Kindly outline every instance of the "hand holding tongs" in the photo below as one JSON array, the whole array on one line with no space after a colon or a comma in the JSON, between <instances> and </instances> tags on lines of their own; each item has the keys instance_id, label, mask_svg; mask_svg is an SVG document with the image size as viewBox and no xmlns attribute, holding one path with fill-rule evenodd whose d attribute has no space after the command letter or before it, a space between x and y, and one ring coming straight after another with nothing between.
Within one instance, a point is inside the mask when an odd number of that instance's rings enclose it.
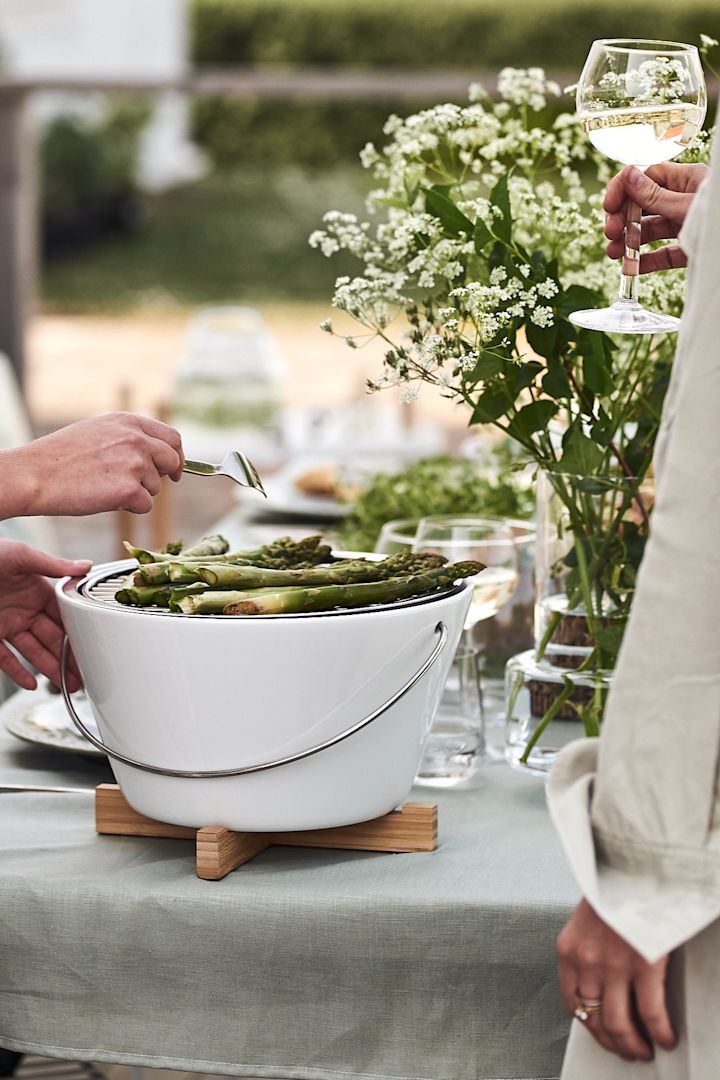
<instances>
[{"instance_id":1,"label":"hand holding tongs","mask_svg":"<svg viewBox=\"0 0 720 1080\"><path fill-rule=\"evenodd\" d=\"M192 460L186 460L183 467L183 472L202 476L221 475L227 476L240 485L254 489L267 496L256 469L250 460L242 453L238 451L229 451L219 466Z\"/></svg>"}]
</instances>

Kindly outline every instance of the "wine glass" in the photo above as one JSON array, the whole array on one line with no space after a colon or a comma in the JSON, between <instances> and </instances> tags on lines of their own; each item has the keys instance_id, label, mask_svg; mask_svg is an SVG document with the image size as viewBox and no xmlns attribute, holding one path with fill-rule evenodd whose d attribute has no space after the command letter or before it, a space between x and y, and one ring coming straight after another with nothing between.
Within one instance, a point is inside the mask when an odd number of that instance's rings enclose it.
<instances>
[{"instance_id":1,"label":"wine glass","mask_svg":"<svg viewBox=\"0 0 720 1080\"><path fill-rule=\"evenodd\" d=\"M376 553L391 555L404 551L412 551L420 518L407 518L391 520L383 524L374 549Z\"/></svg>"},{"instance_id":2,"label":"wine glass","mask_svg":"<svg viewBox=\"0 0 720 1080\"><path fill-rule=\"evenodd\" d=\"M426 517L418 523L412 550L416 552L430 552L443 555L452 563L467 559L477 560L487 566L480 574L469 579L473 592L463 631L428 739L416 782L422 785L438 787L463 785L472 781L486 754L485 720L481 681L480 649L474 644L471 631L478 622L493 617L512 595L518 582L519 562L513 531L509 523L497 520L468 517Z\"/></svg>"},{"instance_id":3,"label":"wine glass","mask_svg":"<svg viewBox=\"0 0 720 1080\"><path fill-rule=\"evenodd\" d=\"M450 563L468 559L482 562L486 568L478 575L470 579L473 587L473 595L464 626L464 632L469 631L480 621L494 616L513 594L518 582L518 557L513 532L509 524L499 520L470 517L425 517L418 524L412 548L413 552L429 552L444 555Z\"/></svg>"},{"instance_id":4,"label":"wine glass","mask_svg":"<svg viewBox=\"0 0 720 1080\"><path fill-rule=\"evenodd\" d=\"M577 111L579 120L594 147L606 156L625 165L633 165L642 171L679 155L687 148L702 127L707 107L706 89L698 49L688 44L655 40L610 39L594 41L577 85ZM634 201L627 201L625 244L618 300L608 308L574 311L568 318L577 326L601 331L640 334L677 331L681 320L646 310L637 300L641 235L641 209Z\"/></svg>"}]
</instances>

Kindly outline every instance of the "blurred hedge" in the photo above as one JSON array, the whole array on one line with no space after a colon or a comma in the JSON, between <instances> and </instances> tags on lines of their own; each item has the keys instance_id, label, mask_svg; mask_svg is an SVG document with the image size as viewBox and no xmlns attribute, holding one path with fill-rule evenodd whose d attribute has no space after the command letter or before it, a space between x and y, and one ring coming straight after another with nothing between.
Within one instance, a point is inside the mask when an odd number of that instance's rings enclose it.
<instances>
[{"instance_id":1,"label":"blurred hedge","mask_svg":"<svg viewBox=\"0 0 720 1080\"><path fill-rule=\"evenodd\" d=\"M389 105L374 105L346 102L287 102L206 98L197 100L193 108L193 137L205 149L216 166L223 168L252 165L267 168L296 164L313 170L343 162L354 162L366 142L382 138L382 125L393 108Z\"/></svg>"},{"instance_id":2,"label":"blurred hedge","mask_svg":"<svg viewBox=\"0 0 720 1080\"><path fill-rule=\"evenodd\" d=\"M720 38L720 13L717 0L192 0L193 55L198 65L262 64L331 65L360 67L459 68L470 71L491 71L507 65L539 65L562 72L579 70L592 40L599 37L657 37L696 42L701 32Z\"/></svg>"},{"instance_id":3,"label":"blurred hedge","mask_svg":"<svg viewBox=\"0 0 720 1080\"><path fill-rule=\"evenodd\" d=\"M549 72L571 77L579 72L591 41L600 36L650 36L696 42L701 32L720 38L720 7L717 0L192 0L193 56L197 65L218 66L275 64L420 69L456 69L472 73L494 72L505 66L541 65ZM194 105L194 136L219 167L255 165L270 167L291 163L318 168L354 159L366 141L381 141L383 120L393 111L405 115L431 101L365 102L269 101L249 97L244 99L204 98Z\"/></svg>"}]
</instances>

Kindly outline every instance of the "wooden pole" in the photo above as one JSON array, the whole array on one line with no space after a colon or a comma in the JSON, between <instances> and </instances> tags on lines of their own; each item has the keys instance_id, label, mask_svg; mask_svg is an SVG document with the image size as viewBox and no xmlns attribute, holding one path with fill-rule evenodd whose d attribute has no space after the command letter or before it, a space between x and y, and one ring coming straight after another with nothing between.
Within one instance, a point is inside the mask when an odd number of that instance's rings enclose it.
<instances>
[{"instance_id":1,"label":"wooden pole","mask_svg":"<svg viewBox=\"0 0 720 1080\"><path fill-rule=\"evenodd\" d=\"M23 385L26 354L25 345L25 325L34 301L38 254L37 175L34 139L28 119L28 93L23 88L0 94L0 350L8 355L17 375L19 383Z\"/></svg>"}]
</instances>

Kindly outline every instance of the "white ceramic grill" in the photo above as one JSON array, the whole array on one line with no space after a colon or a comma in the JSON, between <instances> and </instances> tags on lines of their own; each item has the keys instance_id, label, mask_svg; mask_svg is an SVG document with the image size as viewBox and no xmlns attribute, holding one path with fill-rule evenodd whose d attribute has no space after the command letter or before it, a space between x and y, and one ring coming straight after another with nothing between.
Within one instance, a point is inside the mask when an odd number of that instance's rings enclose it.
<instances>
[{"instance_id":1,"label":"white ceramic grill","mask_svg":"<svg viewBox=\"0 0 720 1080\"><path fill-rule=\"evenodd\" d=\"M406 796L415 774L470 601L471 587L464 582L444 593L379 607L293 615L259 616L185 616L158 609L129 608L117 603L113 596L135 564L131 561L97 567L87 578L61 581L56 588L64 621L102 737L82 732L109 754L117 778L130 804L147 816L183 825L222 825L236 830L275 831L330 827L369 819L388 812Z\"/></svg>"}]
</instances>

